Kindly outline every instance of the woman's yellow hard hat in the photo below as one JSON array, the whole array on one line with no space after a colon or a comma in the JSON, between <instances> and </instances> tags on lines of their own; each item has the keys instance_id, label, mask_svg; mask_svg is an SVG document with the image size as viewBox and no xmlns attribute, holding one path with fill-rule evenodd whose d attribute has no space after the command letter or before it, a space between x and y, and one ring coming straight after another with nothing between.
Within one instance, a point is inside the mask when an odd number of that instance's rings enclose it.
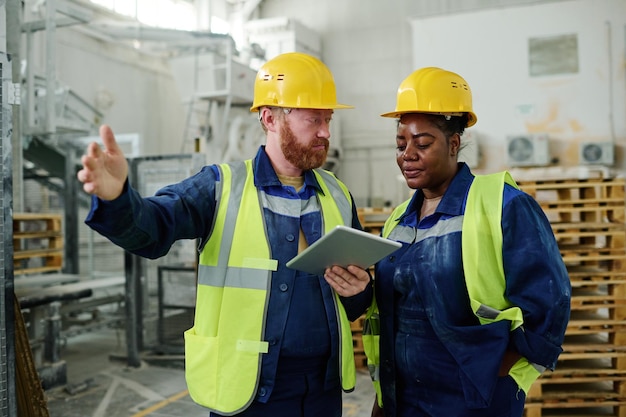
<instances>
[{"instance_id":1,"label":"woman's yellow hard hat","mask_svg":"<svg viewBox=\"0 0 626 417\"><path fill-rule=\"evenodd\" d=\"M464 112L468 114L467 128L477 123L477 117L473 111L472 104L472 94L469 86L463 78L457 74L437 67L425 67L415 71L402 81L397 92L397 101L395 110L380 116L397 118L406 113L428 113L455 116L461 116Z\"/></svg>"}]
</instances>

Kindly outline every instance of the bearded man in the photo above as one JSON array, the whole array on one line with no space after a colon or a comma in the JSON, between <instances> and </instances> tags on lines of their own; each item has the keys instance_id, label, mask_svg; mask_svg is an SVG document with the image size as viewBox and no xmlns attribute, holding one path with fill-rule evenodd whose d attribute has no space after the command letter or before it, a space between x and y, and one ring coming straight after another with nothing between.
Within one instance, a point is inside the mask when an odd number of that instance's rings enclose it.
<instances>
[{"instance_id":1,"label":"bearded man","mask_svg":"<svg viewBox=\"0 0 626 417\"><path fill-rule=\"evenodd\" d=\"M250 160L206 166L196 175L161 189L154 196L143 197L128 184L128 164L109 126L101 126L100 134L105 150L94 143L89 145L77 176L86 192L94 196L86 224L127 251L152 259L165 255L177 239L199 239L198 278L194 326L185 332L185 371L191 399L210 410L210 416L340 417L342 412L342 391L353 391L355 384L355 366L349 321L357 319L369 305L372 298L372 282L368 271L351 266L349 281L330 269L318 276L287 268L285 263L339 224L361 229L352 197L346 186L331 173L322 169L328 151L333 110L351 107L337 103L334 79L328 68L317 58L301 53L285 53L265 63L256 76L252 111L257 113L267 141ZM329 283L342 289L340 297Z\"/></svg>"}]
</instances>

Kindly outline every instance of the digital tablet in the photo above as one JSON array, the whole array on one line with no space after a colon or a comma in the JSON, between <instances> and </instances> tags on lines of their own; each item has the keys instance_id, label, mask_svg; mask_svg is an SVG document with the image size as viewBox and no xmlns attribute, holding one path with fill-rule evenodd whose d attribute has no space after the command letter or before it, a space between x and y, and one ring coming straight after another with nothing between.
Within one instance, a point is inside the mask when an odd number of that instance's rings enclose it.
<instances>
[{"instance_id":1,"label":"digital tablet","mask_svg":"<svg viewBox=\"0 0 626 417\"><path fill-rule=\"evenodd\" d=\"M377 236L371 233L340 225L326 234L287 263L287 267L318 275L323 274L326 268L335 265L339 265L345 267L349 265L356 265L366 269L384 257L401 247L401 243Z\"/></svg>"}]
</instances>

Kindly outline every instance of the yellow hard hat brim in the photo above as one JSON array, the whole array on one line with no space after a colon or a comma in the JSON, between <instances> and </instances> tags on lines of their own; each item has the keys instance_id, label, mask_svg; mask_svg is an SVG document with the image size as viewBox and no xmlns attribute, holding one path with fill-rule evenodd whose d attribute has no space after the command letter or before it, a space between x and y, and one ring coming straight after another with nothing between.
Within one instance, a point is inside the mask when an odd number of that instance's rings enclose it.
<instances>
[{"instance_id":1,"label":"yellow hard hat brim","mask_svg":"<svg viewBox=\"0 0 626 417\"><path fill-rule=\"evenodd\" d=\"M324 110L347 109L352 109L356 107L349 105L342 104L336 103L338 104L327 106L319 106L306 107L312 109ZM250 108L250 112L258 112L261 107L274 107L295 108L302 108L300 107L281 106L266 104L259 104Z\"/></svg>"},{"instance_id":2,"label":"yellow hard hat brim","mask_svg":"<svg viewBox=\"0 0 626 417\"><path fill-rule=\"evenodd\" d=\"M416 114L420 113L427 114L440 114L442 113L435 112L413 111L394 111L392 112L384 113L379 116L389 118L394 118L399 119L402 115L407 114L415 113ZM466 127L467 128L471 127L477 123L477 116L472 112L467 112L469 117L468 116L468 121Z\"/></svg>"}]
</instances>

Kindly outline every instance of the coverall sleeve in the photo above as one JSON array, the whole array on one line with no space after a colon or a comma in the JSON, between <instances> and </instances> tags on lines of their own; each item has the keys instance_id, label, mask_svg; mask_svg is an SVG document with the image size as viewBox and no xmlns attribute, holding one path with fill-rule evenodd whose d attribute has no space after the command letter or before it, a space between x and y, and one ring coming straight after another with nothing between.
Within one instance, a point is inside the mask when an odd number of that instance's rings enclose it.
<instances>
[{"instance_id":1,"label":"coverall sleeve","mask_svg":"<svg viewBox=\"0 0 626 417\"><path fill-rule=\"evenodd\" d=\"M506 282L506 297L514 305L520 307L523 313L524 324L512 332L510 347L532 362L553 370L559 356L570 314L571 286L568 274L550 224L542 209L530 195L506 187L502 220L503 236L503 259Z\"/></svg>"},{"instance_id":2,"label":"coverall sleeve","mask_svg":"<svg viewBox=\"0 0 626 417\"><path fill-rule=\"evenodd\" d=\"M204 238L208 236L212 226L216 203L215 198L216 172L210 167L205 167L198 173L178 183L164 187L156 192L154 196L143 198L127 182L121 195L115 200L107 201L92 197L92 206L84 222L91 228L127 251L146 258L155 259L166 254L176 240L185 239Z\"/></svg>"}]
</instances>

